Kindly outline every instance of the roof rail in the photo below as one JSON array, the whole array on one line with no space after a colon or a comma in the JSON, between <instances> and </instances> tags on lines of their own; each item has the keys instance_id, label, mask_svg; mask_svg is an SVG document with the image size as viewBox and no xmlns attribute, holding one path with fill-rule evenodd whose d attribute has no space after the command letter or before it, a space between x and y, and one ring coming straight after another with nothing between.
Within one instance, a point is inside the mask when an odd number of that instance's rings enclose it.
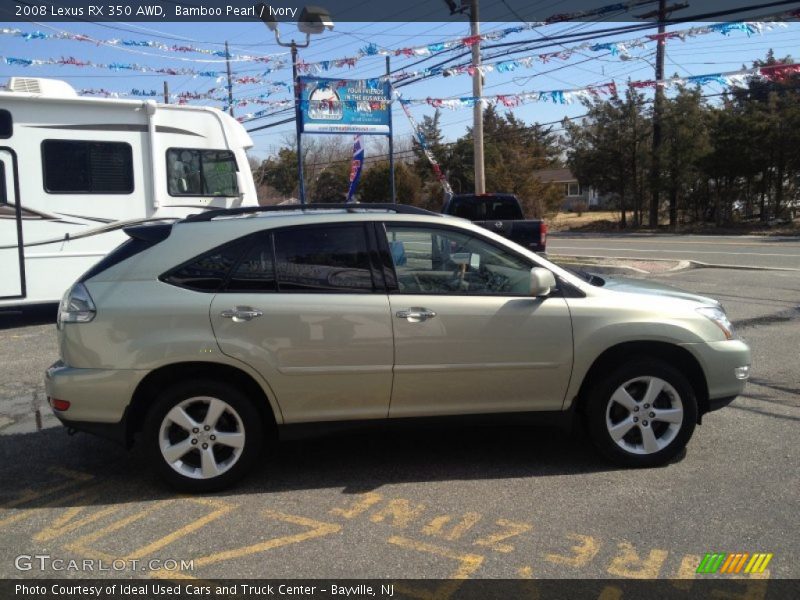
<instances>
[{"instance_id":1,"label":"roof rail","mask_svg":"<svg viewBox=\"0 0 800 600\"><path fill-rule=\"evenodd\" d=\"M215 218L221 217L274 212L295 211L314 211L321 210L342 209L352 212L371 210L376 210L394 212L398 214L437 215L442 215L417 207L403 204L383 203L315 203L311 204L276 205L268 206L256 206L210 210L202 213L190 215L182 220L186 222L201 222L210 221Z\"/></svg>"}]
</instances>

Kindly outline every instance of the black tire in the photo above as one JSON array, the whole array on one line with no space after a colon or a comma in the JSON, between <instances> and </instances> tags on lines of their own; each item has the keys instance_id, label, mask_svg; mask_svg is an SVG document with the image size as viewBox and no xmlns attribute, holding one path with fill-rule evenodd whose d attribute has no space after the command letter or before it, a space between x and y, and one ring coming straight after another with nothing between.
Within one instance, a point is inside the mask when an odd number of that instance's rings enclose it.
<instances>
[{"instance_id":1,"label":"black tire","mask_svg":"<svg viewBox=\"0 0 800 600\"><path fill-rule=\"evenodd\" d=\"M200 379L177 383L161 392L146 416L143 429L143 438L148 455L157 473L164 481L177 490L194 493L216 491L229 487L250 471L259 457L263 441L263 425L259 412L250 400L237 388L221 381ZM215 431L202 432L203 426L199 427L200 433L194 434L174 424L165 425L164 437L177 436L177 442L190 442L194 436L198 441L180 460L175 469L161 451L162 433L162 424L172 409L191 399L200 397L217 399L228 405L217 423L222 433L237 434L241 428L244 435L244 444L239 450L208 438ZM223 466L218 476L202 476L201 445L206 442L214 458ZM201 422L211 404L198 400L184 406L197 422ZM188 475L191 470L196 476ZM183 438L185 432L189 437Z\"/></svg>"},{"instance_id":2,"label":"black tire","mask_svg":"<svg viewBox=\"0 0 800 600\"><path fill-rule=\"evenodd\" d=\"M697 419L697 401L693 387L681 372L662 360L647 358L633 360L594 381L589 387L585 413L586 427L592 442L603 455L616 464L631 467L651 467L665 464L683 450L693 434ZM670 424L650 417L651 411L677 407L673 392L677 394L684 415L680 424ZM645 409L645 394L648 380L643 378L657 378L667 383L672 389L665 387L652 407ZM633 410L629 410L611 398L623 384L627 384L625 390L636 402ZM629 424L627 420L639 419L618 442L612 437L609 424L613 426L619 425L622 432ZM644 432L653 434L650 450L645 449ZM652 441L653 437L663 447L653 452Z\"/></svg>"}]
</instances>

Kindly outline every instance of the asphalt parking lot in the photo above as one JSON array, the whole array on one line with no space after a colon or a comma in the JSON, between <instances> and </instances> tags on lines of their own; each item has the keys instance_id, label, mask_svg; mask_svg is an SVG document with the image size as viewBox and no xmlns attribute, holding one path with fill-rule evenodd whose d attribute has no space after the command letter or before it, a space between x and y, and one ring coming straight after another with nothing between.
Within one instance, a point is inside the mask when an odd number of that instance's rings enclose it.
<instances>
[{"instance_id":1,"label":"asphalt parking lot","mask_svg":"<svg viewBox=\"0 0 800 600\"><path fill-rule=\"evenodd\" d=\"M16 569L15 556L46 553L63 559L193 560L193 568L180 574L200 578L248 577L401 578L692 578L706 552L766 552L774 555L766 572L754 578L800 578L800 542L798 538L800 442L797 435L800 422L800 277L798 273L715 269L695 269L653 277L683 288L720 298L754 353L752 378L744 396L726 409L706 416L683 456L663 469L621 470L605 464L579 436L541 427L480 427L361 433L282 443L257 473L231 492L204 496L176 496L152 477L140 449L127 452L111 443L83 434L70 438L50 413L43 396L42 372L57 356L54 326L43 317L0 323L0 573L4 577L76 577L87 574ZM153 566L97 575L147 577L165 574Z\"/></svg>"}]
</instances>

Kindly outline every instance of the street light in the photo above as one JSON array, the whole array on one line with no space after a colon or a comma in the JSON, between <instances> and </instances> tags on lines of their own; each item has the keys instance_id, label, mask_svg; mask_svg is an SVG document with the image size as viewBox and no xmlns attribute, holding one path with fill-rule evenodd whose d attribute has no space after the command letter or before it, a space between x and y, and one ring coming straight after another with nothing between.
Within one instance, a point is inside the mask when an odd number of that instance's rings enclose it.
<instances>
[{"instance_id":1,"label":"street light","mask_svg":"<svg viewBox=\"0 0 800 600\"><path fill-rule=\"evenodd\" d=\"M268 9L263 4L259 6L262 21L270 31L274 32L277 44L291 49L292 73L294 90L298 169L300 203L305 205L305 188L303 170L301 133L301 95L297 70L298 48L309 47L311 35L322 34L326 29L333 30L334 24L329 12L323 8L315 6L307 6L302 9L298 22L298 30L305 35L305 43L298 45L293 38L289 43L282 42L277 22Z\"/></svg>"}]
</instances>

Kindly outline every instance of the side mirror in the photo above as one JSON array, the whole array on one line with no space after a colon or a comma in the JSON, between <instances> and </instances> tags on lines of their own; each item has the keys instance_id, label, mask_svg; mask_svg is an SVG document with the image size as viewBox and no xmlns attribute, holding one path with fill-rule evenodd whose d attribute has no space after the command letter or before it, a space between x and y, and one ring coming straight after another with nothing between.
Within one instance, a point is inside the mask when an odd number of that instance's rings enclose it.
<instances>
[{"instance_id":1,"label":"side mirror","mask_svg":"<svg viewBox=\"0 0 800 600\"><path fill-rule=\"evenodd\" d=\"M538 297L548 296L551 290L556 286L555 278L552 272L547 269L540 267L533 267L530 272L531 282L531 296Z\"/></svg>"}]
</instances>

